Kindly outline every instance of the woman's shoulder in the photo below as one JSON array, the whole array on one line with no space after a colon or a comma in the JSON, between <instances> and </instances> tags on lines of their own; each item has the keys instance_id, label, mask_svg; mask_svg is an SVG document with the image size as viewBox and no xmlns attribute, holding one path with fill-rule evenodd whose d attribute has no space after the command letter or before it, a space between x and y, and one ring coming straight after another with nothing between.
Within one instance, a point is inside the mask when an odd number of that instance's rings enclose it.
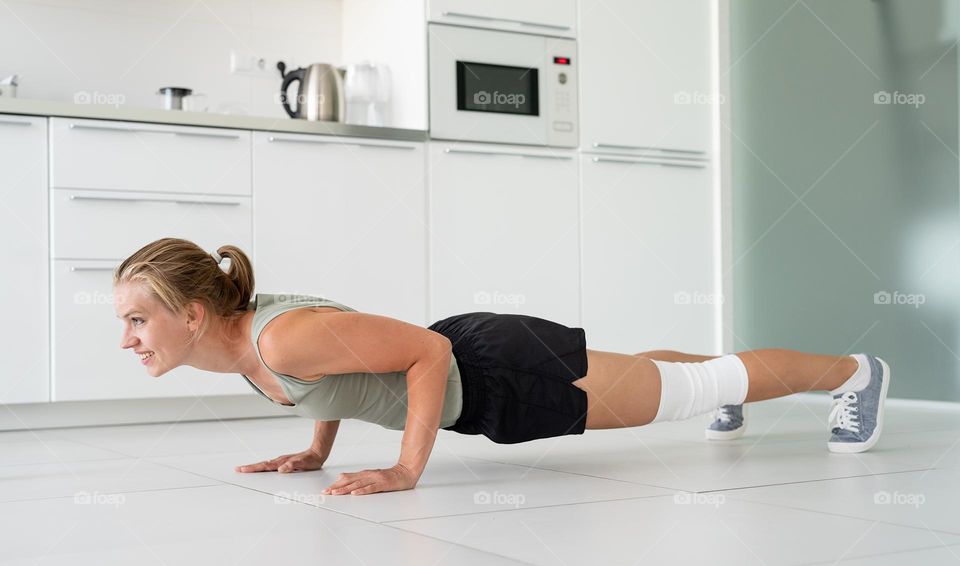
<instances>
[{"instance_id":1,"label":"woman's shoulder","mask_svg":"<svg viewBox=\"0 0 960 566\"><path fill-rule=\"evenodd\" d=\"M331 307L337 310L351 312L356 312L356 310L344 304L323 296L317 295L297 293L256 293L250 303L250 309L269 314L271 312L280 313L290 310L311 307Z\"/></svg>"}]
</instances>

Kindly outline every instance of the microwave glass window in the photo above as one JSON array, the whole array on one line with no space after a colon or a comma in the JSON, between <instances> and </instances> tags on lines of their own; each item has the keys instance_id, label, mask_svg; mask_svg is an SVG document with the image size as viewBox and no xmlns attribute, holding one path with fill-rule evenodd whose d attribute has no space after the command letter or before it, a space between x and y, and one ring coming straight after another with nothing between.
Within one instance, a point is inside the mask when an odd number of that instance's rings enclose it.
<instances>
[{"instance_id":1,"label":"microwave glass window","mask_svg":"<svg viewBox=\"0 0 960 566\"><path fill-rule=\"evenodd\" d=\"M538 91L538 69L530 68L457 61L457 109L462 110L514 114L539 116Z\"/></svg>"}]
</instances>

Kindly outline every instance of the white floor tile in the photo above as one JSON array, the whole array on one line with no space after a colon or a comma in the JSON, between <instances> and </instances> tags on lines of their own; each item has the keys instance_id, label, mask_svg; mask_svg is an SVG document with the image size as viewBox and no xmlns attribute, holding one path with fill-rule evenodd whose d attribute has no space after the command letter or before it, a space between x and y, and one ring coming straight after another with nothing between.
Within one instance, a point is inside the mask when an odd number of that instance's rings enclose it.
<instances>
[{"instance_id":1,"label":"white floor tile","mask_svg":"<svg viewBox=\"0 0 960 566\"><path fill-rule=\"evenodd\" d=\"M125 458L124 454L50 436L35 436L31 438L22 437L18 441L0 440L0 466L82 461Z\"/></svg>"},{"instance_id":2,"label":"white floor tile","mask_svg":"<svg viewBox=\"0 0 960 566\"><path fill-rule=\"evenodd\" d=\"M314 423L309 419L294 417L155 424L63 429L61 437L136 457L161 456L268 449L278 450L283 453L305 449L312 439ZM337 444L383 442L399 442L403 433L359 421L344 421L338 432Z\"/></svg>"},{"instance_id":3,"label":"white floor tile","mask_svg":"<svg viewBox=\"0 0 960 566\"><path fill-rule=\"evenodd\" d=\"M827 449L825 439L775 443L711 442L692 443L626 434L621 431L586 431L584 435L553 438L515 445L496 445L479 438L467 439L454 443L456 454L494 461L607 478L687 491L706 491L924 469L932 466L943 449L910 447L905 439L883 440L872 450L861 454L832 454Z\"/></svg>"},{"instance_id":4,"label":"white floor tile","mask_svg":"<svg viewBox=\"0 0 960 566\"><path fill-rule=\"evenodd\" d=\"M960 534L960 491L957 470L936 469L924 471L882 475L736 490L724 492L729 498L768 503L893 523Z\"/></svg>"},{"instance_id":5,"label":"white floor tile","mask_svg":"<svg viewBox=\"0 0 960 566\"><path fill-rule=\"evenodd\" d=\"M0 504L0 529L4 540L1 564L173 564L372 564L446 564L455 565L515 564L495 555L385 526L232 486L218 486L131 493L111 501L78 504L69 498ZM6 536L15 531L18 537Z\"/></svg>"},{"instance_id":6,"label":"white floor tile","mask_svg":"<svg viewBox=\"0 0 960 566\"><path fill-rule=\"evenodd\" d=\"M431 517L526 507L560 505L581 502L672 494L672 491L642 485L463 458L444 453L443 448L435 448L427 468L414 490L361 496L341 495L323 495L322 491L334 482L340 473L387 467L395 463L399 453L396 446L368 445L365 451L346 454L335 452L323 470L285 474L273 473L241 473L233 471L237 464L250 463L277 455L272 453L254 454L245 453L219 454L156 458L151 461L189 471L216 480L290 498L378 522L412 518Z\"/></svg>"},{"instance_id":7,"label":"white floor tile","mask_svg":"<svg viewBox=\"0 0 960 566\"><path fill-rule=\"evenodd\" d=\"M416 490L366 496L321 496L339 473L392 465L399 455L402 433L358 421L343 421L329 462L323 471L291 474L239 474L233 467L305 449L311 440L313 422L299 417L7 432L0 440L0 564L66 563L93 564L302 561L384 563L513 563L508 559L538 563L716 563L718 558L738 564L889 563L950 564L960 552L960 522L953 520L960 503L960 428L957 411L887 406L884 437L872 451L857 455L831 454L826 450L828 399L798 397L748 405L748 435L734 442L707 442L702 436L709 417L628 429L598 431L513 445L498 445L483 437L440 431L430 462Z\"/></svg>"},{"instance_id":8,"label":"white floor tile","mask_svg":"<svg viewBox=\"0 0 960 566\"><path fill-rule=\"evenodd\" d=\"M943 543L956 544L958 537L944 534L936 535L926 530L727 499L720 494L700 494L677 500L673 496L457 516L396 522L391 524L420 533L478 548L498 548L503 555L537 564L795 564L932 546Z\"/></svg>"},{"instance_id":9,"label":"white floor tile","mask_svg":"<svg viewBox=\"0 0 960 566\"><path fill-rule=\"evenodd\" d=\"M12 501L59 497L95 498L101 495L148 490L153 490L210 485L218 483L197 475L152 463L144 460L126 459L105 460L0 466L0 501Z\"/></svg>"},{"instance_id":10,"label":"white floor tile","mask_svg":"<svg viewBox=\"0 0 960 566\"><path fill-rule=\"evenodd\" d=\"M927 566L955 566L960 563L960 546L938 546L933 548L918 550L905 551L880 555L867 556L858 558L845 559L838 561L833 560L825 562L816 563L816 566L822 565L851 566L902 566L906 564L911 564Z\"/></svg>"}]
</instances>

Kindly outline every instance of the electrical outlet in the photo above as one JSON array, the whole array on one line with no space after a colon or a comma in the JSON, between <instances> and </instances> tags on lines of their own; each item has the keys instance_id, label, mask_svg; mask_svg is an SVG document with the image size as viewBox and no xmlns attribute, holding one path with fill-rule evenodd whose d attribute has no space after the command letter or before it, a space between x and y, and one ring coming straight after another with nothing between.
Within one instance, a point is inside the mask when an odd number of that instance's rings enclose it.
<instances>
[{"instance_id":1,"label":"electrical outlet","mask_svg":"<svg viewBox=\"0 0 960 566\"><path fill-rule=\"evenodd\" d=\"M230 70L231 74L240 75L264 75L272 71L266 59L253 53L239 50L231 50L230 55Z\"/></svg>"}]
</instances>

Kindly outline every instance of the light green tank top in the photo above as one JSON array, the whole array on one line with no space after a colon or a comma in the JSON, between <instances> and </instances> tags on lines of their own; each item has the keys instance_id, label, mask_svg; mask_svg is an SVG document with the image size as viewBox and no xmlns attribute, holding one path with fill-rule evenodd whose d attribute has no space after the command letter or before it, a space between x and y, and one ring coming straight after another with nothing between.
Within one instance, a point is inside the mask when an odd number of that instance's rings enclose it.
<instances>
[{"instance_id":1,"label":"light green tank top","mask_svg":"<svg viewBox=\"0 0 960 566\"><path fill-rule=\"evenodd\" d=\"M248 310L254 310L251 339L261 363L275 376L292 405L285 405L272 400L247 377L242 375L255 391L276 405L298 415L324 421L351 418L378 424L388 429L403 430L406 422L407 402L406 371L374 373L364 372L327 375L316 381L307 381L273 371L263 361L257 341L267 323L280 314L298 308L319 306L334 307L346 312L358 312L347 306L315 295L281 294L258 294L249 303ZM440 426L441 428L454 425L462 409L462 390L460 373L455 357L451 356Z\"/></svg>"}]
</instances>

